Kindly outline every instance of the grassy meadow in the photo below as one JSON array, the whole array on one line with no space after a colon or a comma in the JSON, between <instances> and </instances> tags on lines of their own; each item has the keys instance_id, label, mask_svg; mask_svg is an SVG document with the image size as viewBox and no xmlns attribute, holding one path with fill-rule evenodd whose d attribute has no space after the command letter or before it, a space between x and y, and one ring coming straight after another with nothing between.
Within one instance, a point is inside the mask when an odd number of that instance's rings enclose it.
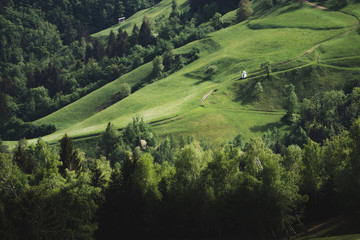
<instances>
[{"instance_id":1,"label":"grassy meadow","mask_svg":"<svg viewBox=\"0 0 360 240\"><path fill-rule=\"evenodd\" d=\"M281 124L280 120L284 113L283 106L285 84L294 83L299 97L308 97L316 91L338 88L343 84L341 77L344 72L359 72L360 34L350 29L358 23L354 16L338 11L325 11L306 6L300 7L296 4L287 4L265 15L258 14L247 21L230 26L208 35L205 39L193 42L174 51L178 53L187 53L194 47L200 49L200 58L177 72L136 91L126 98L101 111L96 110L118 92L122 83L128 83L132 86L147 79L152 69L152 63L147 63L140 67L69 105L35 122L36 123L54 123L58 131L42 138L51 142L58 141L66 132L72 137L80 138L96 135L105 130L107 124L110 120L118 128L122 128L137 114L143 116L146 122L150 122L160 136L181 134L192 135L200 139L204 136L213 139L219 137L228 138L243 133L247 138L260 136L268 130L277 127L286 132L286 127ZM141 23L143 16L148 15L153 22L171 11L171 0L165 0L152 8L141 11L131 17L123 27L128 32L134 23ZM260 64L269 59L273 65L277 65L269 78L260 68ZM260 81L265 89L259 96L253 97L254 85ZM204 72L208 65L218 66L216 72L210 79ZM92 35L96 37L105 36L117 26ZM231 21L235 15L234 11L223 16L223 21ZM199 100L211 90L216 90L201 105ZM347 7L354 13L359 13L360 5L356 3L353 8ZM240 76L242 70L248 71L248 78L241 81ZM322 44L310 54L302 56L318 43ZM186 4L184 0L179 2L179 6ZM309 21L302 21L305 17Z\"/></svg>"}]
</instances>

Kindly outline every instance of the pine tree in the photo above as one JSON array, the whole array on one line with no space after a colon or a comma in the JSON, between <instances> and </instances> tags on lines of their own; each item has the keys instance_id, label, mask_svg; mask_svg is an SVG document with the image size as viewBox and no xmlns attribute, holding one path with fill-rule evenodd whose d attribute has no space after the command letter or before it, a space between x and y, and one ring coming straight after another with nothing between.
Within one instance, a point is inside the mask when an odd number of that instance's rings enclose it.
<instances>
[{"instance_id":1,"label":"pine tree","mask_svg":"<svg viewBox=\"0 0 360 240\"><path fill-rule=\"evenodd\" d=\"M146 16L144 16L142 24L140 29L139 36L139 42L141 46L146 47L149 45L153 44L153 36L151 32L150 21L150 19Z\"/></svg>"},{"instance_id":2,"label":"pine tree","mask_svg":"<svg viewBox=\"0 0 360 240\"><path fill-rule=\"evenodd\" d=\"M62 166L60 166L60 173L65 176L65 169L67 169L70 171L76 171L77 173L82 170L82 161L77 150L73 151L73 143L71 138L70 138L66 133L62 139L61 138L60 145L60 161L62 162Z\"/></svg>"},{"instance_id":3,"label":"pine tree","mask_svg":"<svg viewBox=\"0 0 360 240\"><path fill-rule=\"evenodd\" d=\"M26 147L27 143L25 139L20 139L17 146L17 149L14 154L13 160L24 173L28 174L32 174L34 171L36 167L36 164L34 156L27 150L26 151Z\"/></svg>"},{"instance_id":4,"label":"pine tree","mask_svg":"<svg viewBox=\"0 0 360 240\"><path fill-rule=\"evenodd\" d=\"M119 134L114 125L109 122L106 129L105 133L102 136L100 144L99 142L100 149L101 147L102 152L107 159L115 150L119 145L120 141L120 138Z\"/></svg>"},{"instance_id":5,"label":"pine tree","mask_svg":"<svg viewBox=\"0 0 360 240\"><path fill-rule=\"evenodd\" d=\"M7 102L4 94L0 91L0 123L0 128L4 124L10 119L11 115L10 110L9 110Z\"/></svg>"},{"instance_id":6,"label":"pine tree","mask_svg":"<svg viewBox=\"0 0 360 240\"><path fill-rule=\"evenodd\" d=\"M180 14L178 10L178 5L176 0L172 0L172 12L170 14L169 18L179 18L180 16Z\"/></svg>"},{"instance_id":7,"label":"pine tree","mask_svg":"<svg viewBox=\"0 0 360 240\"><path fill-rule=\"evenodd\" d=\"M139 39L138 41L139 35L139 33L140 31L137 25L135 24L134 24L131 36L129 37L129 41L130 47L132 47L138 44L139 44Z\"/></svg>"},{"instance_id":8,"label":"pine tree","mask_svg":"<svg viewBox=\"0 0 360 240\"><path fill-rule=\"evenodd\" d=\"M110 58L114 56L114 50L116 46L116 39L115 35L112 30L109 35L108 44L106 51L107 56Z\"/></svg>"}]
</instances>

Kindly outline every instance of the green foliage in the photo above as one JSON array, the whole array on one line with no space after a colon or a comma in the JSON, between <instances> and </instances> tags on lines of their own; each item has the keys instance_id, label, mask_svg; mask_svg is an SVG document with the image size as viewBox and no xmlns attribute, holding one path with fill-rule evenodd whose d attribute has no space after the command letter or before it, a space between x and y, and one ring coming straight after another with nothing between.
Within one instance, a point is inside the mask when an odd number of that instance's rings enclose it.
<instances>
[{"instance_id":1,"label":"green foliage","mask_svg":"<svg viewBox=\"0 0 360 240\"><path fill-rule=\"evenodd\" d=\"M213 18L210 19L210 23L212 27L216 30L218 30L222 28L223 23L221 19L222 15L219 13L215 13L213 17Z\"/></svg>"},{"instance_id":2,"label":"green foliage","mask_svg":"<svg viewBox=\"0 0 360 240\"><path fill-rule=\"evenodd\" d=\"M121 83L119 94L119 98L122 99L128 97L131 93L131 88L129 84L125 83L123 83L122 85Z\"/></svg>"},{"instance_id":3,"label":"green foliage","mask_svg":"<svg viewBox=\"0 0 360 240\"><path fill-rule=\"evenodd\" d=\"M296 111L298 106L298 100L297 96L295 92L295 86L291 84L287 86L286 93L286 98L284 106L286 113L285 118L289 119L290 120L294 118L293 115Z\"/></svg>"},{"instance_id":4,"label":"green foliage","mask_svg":"<svg viewBox=\"0 0 360 240\"><path fill-rule=\"evenodd\" d=\"M260 68L264 70L268 77L269 77L272 71L272 68L270 60L268 60L266 61L262 63L261 62Z\"/></svg>"},{"instance_id":5,"label":"green foliage","mask_svg":"<svg viewBox=\"0 0 360 240\"><path fill-rule=\"evenodd\" d=\"M156 146L157 142L157 138L154 132L149 125L145 123L143 118L138 115L134 117L133 118L132 122L127 125L124 130L122 134L123 142L125 143L133 149L136 147L141 146L141 140L145 140L147 146L152 146L152 147Z\"/></svg>"},{"instance_id":6,"label":"green foliage","mask_svg":"<svg viewBox=\"0 0 360 240\"><path fill-rule=\"evenodd\" d=\"M152 45L154 42L154 38L151 31L150 20L147 16L144 16L143 20L139 33L139 42L141 46L146 47L149 45Z\"/></svg>"},{"instance_id":7,"label":"green foliage","mask_svg":"<svg viewBox=\"0 0 360 240\"><path fill-rule=\"evenodd\" d=\"M254 94L256 97L260 97L262 92L264 91L261 82L257 82L255 85L254 90Z\"/></svg>"},{"instance_id":8,"label":"green foliage","mask_svg":"<svg viewBox=\"0 0 360 240\"><path fill-rule=\"evenodd\" d=\"M251 6L251 2L247 0L240 0L239 4L238 5L238 9L236 13L238 21L240 22L245 20L249 18L253 13L253 10Z\"/></svg>"},{"instance_id":9,"label":"green foliage","mask_svg":"<svg viewBox=\"0 0 360 240\"><path fill-rule=\"evenodd\" d=\"M217 70L217 67L214 65L210 65L206 67L205 74L206 74L211 77Z\"/></svg>"},{"instance_id":10,"label":"green foliage","mask_svg":"<svg viewBox=\"0 0 360 240\"><path fill-rule=\"evenodd\" d=\"M60 167L60 171L64 177L66 173L66 169L71 172L72 171L76 172L76 174L79 174L82 169L82 164L83 160L78 150L73 150L73 146L72 139L65 134L61 140L60 143L60 161L62 162L62 166Z\"/></svg>"},{"instance_id":11,"label":"green foliage","mask_svg":"<svg viewBox=\"0 0 360 240\"><path fill-rule=\"evenodd\" d=\"M113 158L111 156L119 145L121 141L120 136L120 135L114 125L109 122L107 126L106 131L102 134L101 139L99 143L100 152L107 158L109 159Z\"/></svg>"},{"instance_id":12,"label":"green foliage","mask_svg":"<svg viewBox=\"0 0 360 240\"><path fill-rule=\"evenodd\" d=\"M105 159L107 158L101 157L100 159L96 159L92 161L89 165L89 169L91 172L91 185L98 188L105 189L107 188L110 181L110 178L112 173L112 169L110 166L110 162Z\"/></svg>"},{"instance_id":13,"label":"green foliage","mask_svg":"<svg viewBox=\"0 0 360 240\"><path fill-rule=\"evenodd\" d=\"M136 168L135 169L133 175L134 182L140 190L142 195L146 202L150 202L153 204L154 201L158 201L161 199L161 195L158 189L158 179L157 179L152 155L148 153L140 157L136 164Z\"/></svg>"},{"instance_id":14,"label":"green foliage","mask_svg":"<svg viewBox=\"0 0 360 240\"><path fill-rule=\"evenodd\" d=\"M153 61L152 63L153 67L152 74L155 78L158 78L162 76L164 68L163 62L163 58L160 56L156 56Z\"/></svg>"}]
</instances>

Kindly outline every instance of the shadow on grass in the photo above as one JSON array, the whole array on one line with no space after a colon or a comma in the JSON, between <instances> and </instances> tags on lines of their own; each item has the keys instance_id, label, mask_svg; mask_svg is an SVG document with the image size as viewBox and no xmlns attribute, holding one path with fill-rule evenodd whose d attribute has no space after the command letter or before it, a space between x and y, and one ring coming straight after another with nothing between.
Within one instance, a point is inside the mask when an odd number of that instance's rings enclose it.
<instances>
[{"instance_id":1,"label":"shadow on grass","mask_svg":"<svg viewBox=\"0 0 360 240\"><path fill-rule=\"evenodd\" d=\"M251 127L250 130L252 132L265 132L269 130L274 130L272 129L277 128L279 129L285 125L284 123L280 122L272 122L274 123L270 123L263 125L259 125Z\"/></svg>"},{"instance_id":2,"label":"shadow on grass","mask_svg":"<svg viewBox=\"0 0 360 240\"><path fill-rule=\"evenodd\" d=\"M236 95L233 101L236 102L242 101L243 104L248 104L258 100L259 97L255 89L257 82L262 82L266 79L264 78L255 76L254 78L250 79L244 79L238 78L242 82L238 82L233 85L236 93Z\"/></svg>"},{"instance_id":3,"label":"shadow on grass","mask_svg":"<svg viewBox=\"0 0 360 240\"><path fill-rule=\"evenodd\" d=\"M302 8L302 6L300 5L294 5L296 6L292 6L285 9L279 12L279 16L280 14L284 14L286 13L295 11Z\"/></svg>"}]
</instances>

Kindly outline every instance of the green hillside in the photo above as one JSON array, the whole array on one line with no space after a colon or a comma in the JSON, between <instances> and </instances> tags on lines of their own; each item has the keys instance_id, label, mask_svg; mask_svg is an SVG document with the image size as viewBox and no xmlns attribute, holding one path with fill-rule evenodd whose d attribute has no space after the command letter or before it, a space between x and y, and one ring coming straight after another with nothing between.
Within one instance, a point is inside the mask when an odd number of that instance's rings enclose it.
<instances>
[{"instance_id":1,"label":"green hillside","mask_svg":"<svg viewBox=\"0 0 360 240\"><path fill-rule=\"evenodd\" d=\"M67 1L19 0L0 3L0 239L110 239L114 236L129 236L133 239L278 239L360 240L360 36L360 0L325 0L313 2L298 0L115 0ZM117 16L131 16L124 23L110 26Z\"/></svg>"},{"instance_id":2,"label":"green hillside","mask_svg":"<svg viewBox=\"0 0 360 240\"><path fill-rule=\"evenodd\" d=\"M308 74L304 82L311 82L312 90L308 89L309 84L299 83L298 96L307 97L318 90L332 89L343 85L337 78L344 71L357 71L360 51L360 35L355 31L358 26L358 20L353 16L345 12L358 13L359 3L346 8L342 12L320 10L307 5L300 7L295 4L288 4L263 15L259 13L249 20L220 30L211 34L205 39L193 42L174 51L178 53L188 52L194 47L200 49L200 58L174 74L148 85L102 111L98 111L98 107L107 102L119 89L121 83L128 83L132 86L147 79L152 69L151 62L142 66L56 112L36 121L36 123L54 123L58 131L43 138L48 141L58 140L65 132L74 137L89 136L103 131L110 120L118 128L123 127L136 114L143 116L147 122L155 122L154 127L161 135L182 133L188 135L214 137L226 137L233 136L240 132L248 137L259 136L274 126L285 129L279 121L284 113L282 109L284 86L295 80L289 76L297 73L300 66L308 72L317 67L316 74ZM145 14L155 19L162 14L160 10L167 12L171 1L163 1L151 9L143 10L128 19L140 23ZM261 63L269 59L274 67L271 79L266 78L264 72L259 71ZM259 81L264 85L264 91L259 98L250 97L254 84ZM209 64L217 66L217 73L210 79L203 73ZM241 70L247 70L249 77L245 80L240 80ZM216 90L209 95L203 104L199 100L211 90ZM108 35L110 28L94 35L95 36ZM223 19L231 19L235 12L229 12ZM322 76L324 72L331 73L327 78Z\"/></svg>"},{"instance_id":3,"label":"green hillside","mask_svg":"<svg viewBox=\"0 0 360 240\"><path fill-rule=\"evenodd\" d=\"M138 12L129 18L123 23L121 25L117 24L111 27L94 34L92 34L92 37L107 37L112 30L116 34L119 28L120 28L126 31L130 34L134 25L135 24L139 26L139 28L141 24L144 16L147 16L152 19L153 22L157 21L161 21L161 19L168 17L171 12L171 8L172 0L164 0L152 7ZM186 7L187 7L187 0L178 0L177 2L179 6L180 10Z\"/></svg>"}]
</instances>

